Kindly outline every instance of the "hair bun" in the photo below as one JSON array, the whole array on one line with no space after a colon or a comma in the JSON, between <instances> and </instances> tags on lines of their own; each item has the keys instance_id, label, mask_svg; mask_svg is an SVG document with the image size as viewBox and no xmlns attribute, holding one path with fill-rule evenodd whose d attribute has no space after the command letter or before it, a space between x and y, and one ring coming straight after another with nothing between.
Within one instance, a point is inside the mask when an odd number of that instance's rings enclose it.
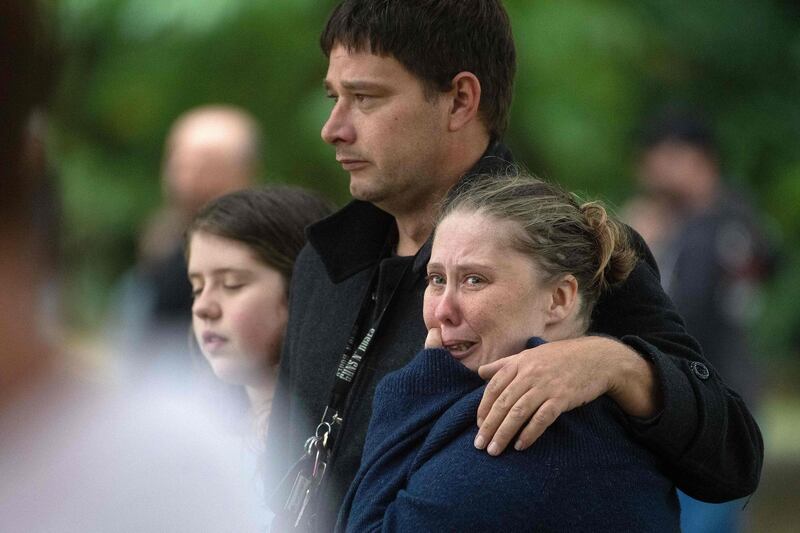
<instances>
[{"instance_id":1,"label":"hair bun","mask_svg":"<svg viewBox=\"0 0 800 533\"><path fill-rule=\"evenodd\" d=\"M603 290L624 280L635 266L637 258L633 250L628 244L628 232L622 224L608 216L608 212L598 201L584 202L579 207L588 229L592 234L597 245L598 266L594 276L594 282Z\"/></svg>"}]
</instances>

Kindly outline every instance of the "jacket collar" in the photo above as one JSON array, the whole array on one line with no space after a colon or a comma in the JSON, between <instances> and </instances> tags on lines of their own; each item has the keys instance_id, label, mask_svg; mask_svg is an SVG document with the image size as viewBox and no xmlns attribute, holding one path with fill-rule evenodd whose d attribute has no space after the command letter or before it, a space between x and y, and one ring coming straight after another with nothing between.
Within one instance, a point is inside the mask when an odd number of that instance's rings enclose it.
<instances>
[{"instance_id":1,"label":"jacket collar","mask_svg":"<svg viewBox=\"0 0 800 533\"><path fill-rule=\"evenodd\" d=\"M308 241L320 256L329 276L334 283L338 283L376 263L388 239L392 238L396 239L396 229L394 217L370 203L358 200L353 200L340 210L333 214L310 226L307 230ZM484 173L500 170L513 164L512 154L506 146L498 141L493 141L479 160L459 181L452 190L456 191L467 185ZM432 241L430 236L415 256L413 268L415 273L424 270L430 258Z\"/></svg>"}]
</instances>

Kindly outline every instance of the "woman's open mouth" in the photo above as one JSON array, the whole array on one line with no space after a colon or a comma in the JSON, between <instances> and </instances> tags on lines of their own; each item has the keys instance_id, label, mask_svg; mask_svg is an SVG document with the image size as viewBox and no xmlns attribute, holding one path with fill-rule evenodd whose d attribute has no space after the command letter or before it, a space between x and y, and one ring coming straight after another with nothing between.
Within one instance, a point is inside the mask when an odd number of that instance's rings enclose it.
<instances>
[{"instance_id":1,"label":"woman's open mouth","mask_svg":"<svg viewBox=\"0 0 800 533\"><path fill-rule=\"evenodd\" d=\"M451 355L457 359L461 359L469 355L474 349L478 343L474 341L457 340L449 342L443 343L443 347L451 353Z\"/></svg>"}]
</instances>

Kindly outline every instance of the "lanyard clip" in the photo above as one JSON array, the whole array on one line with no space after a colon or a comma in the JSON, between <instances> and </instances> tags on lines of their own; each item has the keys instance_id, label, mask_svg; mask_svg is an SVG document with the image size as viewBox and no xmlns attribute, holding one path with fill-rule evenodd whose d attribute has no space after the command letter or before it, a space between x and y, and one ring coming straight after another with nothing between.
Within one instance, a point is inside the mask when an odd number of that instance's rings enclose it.
<instances>
[{"instance_id":1,"label":"lanyard clip","mask_svg":"<svg viewBox=\"0 0 800 533\"><path fill-rule=\"evenodd\" d=\"M339 416L338 411L334 410L330 407L326 406L322 417L320 421L320 425L327 424L328 426L328 430L331 431L334 426L340 426L343 419ZM319 427L318 425L317 431L319 431Z\"/></svg>"}]
</instances>

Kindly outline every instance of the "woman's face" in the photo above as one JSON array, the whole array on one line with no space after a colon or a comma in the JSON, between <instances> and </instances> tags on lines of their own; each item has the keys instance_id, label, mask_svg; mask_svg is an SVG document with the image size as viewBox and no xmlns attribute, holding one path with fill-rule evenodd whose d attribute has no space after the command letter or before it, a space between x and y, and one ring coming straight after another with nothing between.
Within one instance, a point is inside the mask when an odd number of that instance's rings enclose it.
<instances>
[{"instance_id":1,"label":"woman's face","mask_svg":"<svg viewBox=\"0 0 800 533\"><path fill-rule=\"evenodd\" d=\"M278 271L265 265L246 244L198 230L191 236L188 270L194 296L192 311L194 333L201 350L219 378L231 384L258 386L267 378L278 361L288 316L285 281Z\"/></svg>"},{"instance_id":2,"label":"woman's face","mask_svg":"<svg viewBox=\"0 0 800 533\"><path fill-rule=\"evenodd\" d=\"M427 329L440 328L444 348L471 370L477 370L479 366L522 351L528 338L544 335L550 298L550 292L542 281L543 274L533 260L512 248L509 243L509 235L514 231L518 231L513 222L500 220L480 214L455 212L444 219L439 225L435 235L428 270L428 285L425 293L423 314Z\"/></svg>"}]
</instances>

